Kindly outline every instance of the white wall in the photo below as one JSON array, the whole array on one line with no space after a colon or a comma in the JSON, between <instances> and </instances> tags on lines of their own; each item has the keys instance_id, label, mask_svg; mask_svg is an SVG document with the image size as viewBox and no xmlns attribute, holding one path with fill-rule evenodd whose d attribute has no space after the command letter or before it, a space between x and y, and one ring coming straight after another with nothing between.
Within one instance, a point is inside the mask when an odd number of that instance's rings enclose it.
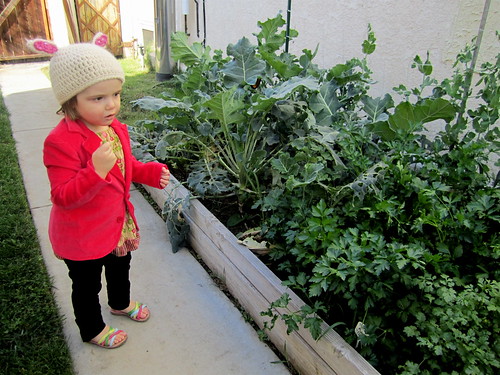
<instances>
[{"instance_id":1,"label":"white wall","mask_svg":"<svg viewBox=\"0 0 500 375\"><path fill-rule=\"evenodd\" d=\"M290 44L290 52L300 56L302 49L314 50L319 43L319 51L315 61L321 67L328 68L354 57L362 57L361 44L367 35L367 25L371 25L377 39L377 49L368 59L370 67L374 73L373 78L379 82L373 90L380 93L388 92L392 87L401 83L411 86L418 84L421 78L411 67L413 59L417 54L424 58L428 49L436 78L441 79L450 75L453 70L452 65L458 52L477 35L484 6L484 0L300 0L292 3L291 27L299 32L299 37ZM224 51L228 43L234 43L244 35L256 43L253 33L260 32L256 22L274 17L281 11L285 20L288 0L233 0L229 1L215 0L206 0L207 22L207 45ZM500 46L495 34L495 28L500 29L500 0L492 0L479 56L479 61L492 60L500 50ZM192 40L201 40L203 33L197 39L194 0L190 0L191 10L189 25Z\"/></svg>"},{"instance_id":2,"label":"white wall","mask_svg":"<svg viewBox=\"0 0 500 375\"><path fill-rule=\"evenodd\" d=\"M290 52L300 56L302 49L314 50L319 43L319 51L315 61L321 67L328 68L354 57L362 57L361 44L367 35L367 26L371 25L377 39L377 50L367 58L374 78L378 83L373 90L374 95L387 92L400 83L410 86L416 86L422 77L410 67L416 54L424 57L429 50L436 78L441 79L451 75L456 54L477 35L485 1L481 0L293 0L292 4L291 27L299 32L299 36L290 45ZM272 18L281 12L286 20L287 0L206 0L206 43L213 49L225 50L228 44L237 42L244 35L256 44L256 38L251 34L259 32L257 22ZM129 41L135 36L142 45L142 29L154 30L154 0L120 0L123 41ZM492 0L485 29L478 62L491 61L500 51L500 45L494 31L500 29L500 0ZM201 41L204 36L202 6L204 0L198 0L199 10L200 38L197 37L196 22L196 8L194 0L174 0L176 12L176 30L184 31L185 24L182 12L183 4L189 4L188 27L191 41ZM48 0L54 39L59 44L68 44L66 26L60 21L64 19L62 0Z\"/></svg>"},{"instance_id":3,"label":"white wall","mask_svg":"<svg viewBox=\"0 0 500 375\"><path fill-rule=\"evenodd\" d=\"M64 10L63 1L59 0L46 0L50 21L53 37L53 41L60 47L64 46L69 44L68 29L66 23L65 11Z\"/></svg>"},{"instance_id":4,"label":"white wall","mask_svg":"<svg viewBox=\"0 0 500 375\"><path fill-rule=\"evenodd\" d=\"M154 0L139 1L135 0L119 0L120 6L122 33L122 41L130 41L134 38L138 39L138 44L144 45L143 34L143 29L151 31L154 31Z\"/></svg>"}]
</instances>

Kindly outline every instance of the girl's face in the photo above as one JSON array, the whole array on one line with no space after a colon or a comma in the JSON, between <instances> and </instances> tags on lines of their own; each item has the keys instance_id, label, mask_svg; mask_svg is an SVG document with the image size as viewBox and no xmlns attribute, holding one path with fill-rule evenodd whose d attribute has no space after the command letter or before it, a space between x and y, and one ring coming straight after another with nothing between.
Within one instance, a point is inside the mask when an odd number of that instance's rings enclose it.
<instances>
[{"instance_id":1,"label":"girl's face","mask_svg":"<svg viewBox=\"0 0 500 375\"><path fill-rule=\"evenodd\" d=\"M96 132L104 131L112 122L120 109L120 96L122 88L122 82L117 79L112 79L100 82L89 87L76 96L76 110L81 120L86 124L88 128Z\"/></svg>"}]
</instances>

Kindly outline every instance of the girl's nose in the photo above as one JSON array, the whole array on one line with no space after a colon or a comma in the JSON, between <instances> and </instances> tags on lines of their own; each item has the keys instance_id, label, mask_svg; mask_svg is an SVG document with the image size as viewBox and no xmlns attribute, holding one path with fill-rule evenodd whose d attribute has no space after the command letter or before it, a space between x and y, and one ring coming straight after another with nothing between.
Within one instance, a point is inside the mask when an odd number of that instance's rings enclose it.
<instances>
[{"instance_id":1,"label":"girl's nose","mask_svg":"<svg viewBox=\"0 0 500 375\"><path fill-rule=\"evenodd\" d=\"M111 109L115 107L116 105L115 101L112 99L114 98L110 98L106 100L106 109Z\"/></svg>"}]
</instances>

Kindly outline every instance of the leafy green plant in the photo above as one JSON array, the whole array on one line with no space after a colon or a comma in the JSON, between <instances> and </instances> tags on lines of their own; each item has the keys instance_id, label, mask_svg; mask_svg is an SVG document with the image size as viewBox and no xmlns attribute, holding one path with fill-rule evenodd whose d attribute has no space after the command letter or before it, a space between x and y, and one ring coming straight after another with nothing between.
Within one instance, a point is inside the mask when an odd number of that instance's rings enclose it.
<instances>
[{"instance_id":1,"label":"leafy green plant","mask_svg":"<svg viewBox=\"0 0 500 375\"><path fill-rule=\"evenodd\" d=\"M498 327L498 232L500 195L489 159L498 154L500 62L482 64L475 87L470 86L472 49L468 46L459 54L452 77L439 82L433 78L430 57L416 56L412 66L422 74L422 82L412 89L401 85L378 99L367 95L371 82L366 56L376 50L376 38L369 26L367 39L362 44L363 58L354 58L326 70L312 63L317 51L304 50L300 57L280 51L284 42L282 16L260 23L256 46L245 38L227 48L227 57L200 44L189 45L183 33L173 35L172 53L187 69L176 77L176 86L160 98L144 98L135 102L141 108L154 110L157 119L145 121L135 129L137 138L155 147L157 158L172 159L188 172L187 183L200 197L235 195L242 216L257 213L262 234L272 246L269 255L269 263L310 306L299 311L288 311L286 294L262 314L271 318L264 328L271 329L281 315L291 332L302 325L310 329L314 337L320 337L319 318L324 319L382 372L408 374L495 373L498 369ZM443 129L433 136L428 135L428 125L438 123Z\"/></svg>"},{"instance_id":2,"label":"leafy green plant","mask_svg":"<svg viewBox=\"0 0 500 375\"><path fill-rule=\"evenodd\" d=\"M451 99L449 79L439 85L427 76L431 71L429 59L424 63L417 57L414 64L424 75L421 87L409 90L402 86L397 89L405 99L395 107L389 94L377 99L363 97L360 101L367 118L350 116L351 123L333 124L329 135L334 135L330 153L294 142L296 151L275 161L283 182L260 203L273 215L266 221L269 238L284 245L271 252L280 269L291 275L286 283L310 299L328 307L327 321L346 322L338 330L366 357L383 370L392 372L399 367L405 373L494 373L499 363L490 359L498 355L498 339L486 333L476 342L472 331L456 338L456 342L447 345L438 344L436 337L445 336L450 343L450 331L463 329L457 324L472 325L478 318L470 315L466 304L476 304L467 290L479 290L477 284L494 285L498 277L498 234L494 229L499 223L499 192L488 162L490 153L498 153L498 90L499 64L484 64L480 73L479 103L477 108L468 110L468 126L463 127L462 94ZM479 331L498 332L498 314L493 307L499 296L494 286L481 296L486 308L478 308L484 316ZM450 292L461 296L459 307L446 305L424 293L422 280L432 279L436 290L445 279ZM322 171L300 184L295 183L303 174L303 169L291 167L311 158L316 160L315 170ZM424 124L437 119L445 122L444 130L433 139L426 137ZM452 314L457 318L440 327L437 322ZM453 80L460 83L463 72L456 70ZM425 88L434 85L429 97L422 96ZM398 358L407 358L404 367ZM458 357L455 350L462 347ZM398 351L398 357L389 354Z\"/></svg>"},{"instance_id":3,"label":"leafy green plant","mask_svg":"<svg viewBox=\"0 0 500 375\"><path fill-rule=\"evenodd\" d=\"M314 123L328 122L335 112L348 108L365 89L364 82L367 78L366 66L356 59L328 71L323 71L312 65L312 53L306 50L300 59L287 53L276 53L285 39L277 30L285 24L280 14L275 18L259 24L262 30L257 36L258 46L252 45L246 37L227 48L227 58L222 58L222 51L216 51L212 57L209 48L197 43L188 46L186 34L176 32L172 37L172 55L187 67L185 72L177 76L178 90L174 94L166 93L163 98L145 97L134 102L137 107L156 111L159 120L143 122L135 131L137 138L155 143L156 157L163 159L167 157L184 157L184 166L192 172L187 180L190 187L200 196L228 194L235 194L244 201L250 196L254 200L262 197L261 184L270 182L269 164L274 156L288 147L290 141L309 132L308 125L315 116ZM152 130L156 131L155 140L143 135ZM311 106L306 104L311 96Z\"/></svg>"}]
</instances>

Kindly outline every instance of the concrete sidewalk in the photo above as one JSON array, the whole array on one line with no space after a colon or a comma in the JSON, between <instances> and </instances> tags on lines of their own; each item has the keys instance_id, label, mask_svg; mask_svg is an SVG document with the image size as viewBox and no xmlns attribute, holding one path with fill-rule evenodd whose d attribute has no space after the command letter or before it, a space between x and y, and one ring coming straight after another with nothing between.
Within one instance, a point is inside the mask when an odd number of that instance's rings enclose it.
<instances>
[{"instance_id":1,"label":"concrete sidewalk","mask_svg":"<svg viewBox=\"0 0 500 375\"><path fill-rule=\"evenodd\" d=\"M112 351L82 343L74 320L70 298L71 287L65 264L53 256L47 233L48 219L51 206L48 181L42 161L42 147L45 137L61 118L55 114L58 106L50 88L50 83L40 69L48 63L25 63L27 64L0 65L0 87L9 112L30 207L38 233L44 259L49 273L53 279L55 297L61 314L65 317L64 331L72 356L76 373L84 375L119 374L212 375L280 375L289 373L272 351L258 339L257 334L228 299L217 287L206 272L187 250L182 250L176 254L172 253L165 224L137 190L131 193L141 231L141 248L133 253L131 273L132 297L149 305L152 315L147 324L136 323L126 318L110 315L104 286L101 299L105 321L112 326L125 330L129 336L128 342L122 347Z\"/></svg>"}]
</instances>

